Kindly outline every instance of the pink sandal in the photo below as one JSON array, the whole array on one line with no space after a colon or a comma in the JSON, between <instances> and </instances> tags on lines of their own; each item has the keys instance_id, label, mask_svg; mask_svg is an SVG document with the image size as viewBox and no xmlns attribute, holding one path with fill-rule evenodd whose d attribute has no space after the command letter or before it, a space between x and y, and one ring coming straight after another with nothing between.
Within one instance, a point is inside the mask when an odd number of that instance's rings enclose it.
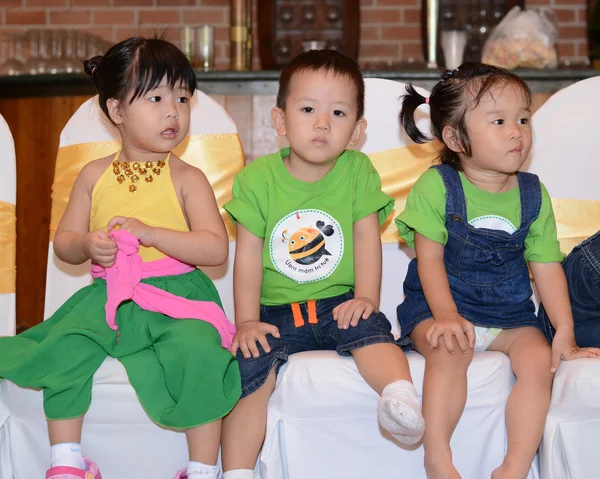
<instances>
[{"instance_id":1,"label":"pink sandal","mask_svg":"<svg viewBox=\"0 0 600 479\"><path fill-rule=\"evenodd\" d=\"M187 479L187 468L186 468L177 472L177 473L174 479Z\"/></svg>"},{"instance_id":2,"label":"pink sandal","mask_svg":"<svg viewBox=\"0 0 600 479\"><path fill-rule=\"evenodd\" d=\"M46 474L46 479L102 479L102 476L96 464L88 459L84 457L85 465L85 470L67 466L59 466L50 468Z\"/></svg>"}]
</instances>

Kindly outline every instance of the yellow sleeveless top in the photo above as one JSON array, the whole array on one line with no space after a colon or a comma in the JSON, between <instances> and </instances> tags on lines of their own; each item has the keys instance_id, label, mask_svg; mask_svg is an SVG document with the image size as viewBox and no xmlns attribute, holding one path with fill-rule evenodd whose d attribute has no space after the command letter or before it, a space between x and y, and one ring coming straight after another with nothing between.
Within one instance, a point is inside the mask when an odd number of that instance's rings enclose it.
<instances>
[{"instance_id":1,"label":"yellow sleeveless top","mask_svg":"<svg viewBox=\"0 0 600 479\"><path fill-rule=\"evenodd\" d=\"M169 161L171 153L167 155L163 166L159 169L159 162L151 164L119 162L120 149L110 165L97 182L92 192L90 220L90 231L102 229L106 231L109 221L116 216L121 216L135 218L152 227L159 227L179 231L190 231L176 193L171 177ZM164 258L166 255L154 248L140 246L139 254L145 262ZM129 189L133 184L136 188L133 192ZM151 182L146 181L146 177L152 177Z\"/></svg>"}]
</instances>

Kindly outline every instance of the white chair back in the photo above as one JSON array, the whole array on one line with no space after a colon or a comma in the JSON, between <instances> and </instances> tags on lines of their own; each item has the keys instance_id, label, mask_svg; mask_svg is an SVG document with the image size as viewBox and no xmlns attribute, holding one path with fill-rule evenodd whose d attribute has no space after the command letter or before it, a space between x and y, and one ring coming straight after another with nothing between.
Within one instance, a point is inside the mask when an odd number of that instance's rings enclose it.
<instances>
[{"instance_id":1,"label":"white chair back","mask_svg":"<svg viewBox=\"0 0 600 479\"><path fill-rule=\"evenodd\" d=\"M364 117L367 121L367 129L358 149L367 154L389 149L405 147L414 143L401 128L399 124L399 114L401 110L403 97L406 93L407 84L391 80L376 78L365 78L365 110ZM424 105L416 110L416 119L417 125L421 131L428 135L431 127L428 105ZM429 97L430 92L422 88L415 86L416 90L425 97Z\"/></svg>"},{"instance_id":2,"label":"white chair back","mask_svg":"<svg viewBox=\"0 0 600 479\"><path fill-rule=\"evenodd\" d=\"M527 168L530 172L538 174L552 198L561 248L566 254L573 247L600 229L600 189L597 184L600 173L597 112L600 108L600 77L594 77L576 83L556 93L532 117L534 144ZM542 477L550 479L569 478L594 478L599 476L600 469L589 446L594 442L600 424L598 402L600 391L600 358L562 362L554 378L552 399L540 451Z\"/></svg>"},{"instance_id":3,"label":"white chair back","mask_svg":"<svg viewBox=\"0 0 600 479\"><path fill-rule=\"evenodd\" d=\"M415 144L400 127L398 119L402 104L402 97L406 92L406 84L384 79L369 78L365 80L365 118L368 122L364 140L356 147L371 157L382 178L383 190L393 196L397 196L395 186L405 178L399 178L403 173L400 165L389 164L388 159L379 160L379 153L388 150L401 149ZM396 308L403 299L402 285L405 278L409 262L414 256L414 251L405 244L397 241L389 242L384 237L383 250L383 265L380 309L392 323L394 333L398 333ZM429 107L425 105L416 111L417 126L428 135L430 130ZM395 209L388 221L391 221L393 230L394 219L402 210L404 204L397 203ZM431 165L431 157L424 158L414 157L414 161L423 163L423 170ZM416 89L427 98L430 92L420 88Z\"/></svg>"},{"instance_id":4,"label":"white chair back","mask_svg":"<svg viewBox=\"0 0 600 479\"><path fill-rule=\"evenodd\" d=\"M548 190L552 198L565 198L585 200L600 200L600 188L598 188L598 177L600 170L598 139L599 130L597 112L600 107L600 77L594 77L576 83L561 90L547 100L534 115L532 121L534 144L528 165L528 171L538 174Z\"/></svg>"},{"instance_id":5,"label":"white chair back","mask_svg":"<svg viewBox=\"0 0 600 479\"><path fill-rule=\"evenodd\" d=\"M97 95L84 103L71 118L61 133L59 149L83 143L120 141L118 131L106 118L99 106ZM75 266L64 263L53 254L53 245L50 241L49 249L45 305L45 319L50 316L73 294L91 281L89 273L90 262ZM237 127L222 106L203 92L196 90L192 98L191 118L189 136L212 134L237 134ZM233 321L232 268L235 244L231 240L228 264L218 268L205 268L206 272L214 281L220 294L227 316ZM244 160L240 144L239 159ZM193 163L189 158L184 158L188 162ZM241 162L239 169L244 166Z\"/></svg>"},{"instance_id":6,"label":"white chair back","mask_svg":"<svg viewBox=\"0 0 600 479\"><path fill-rule=\"evenodd\" d=\"M14 280L15 254L14 242L16 233L14 229L14 218L12 209L16 203L16 158L13 138L5 119L0 115L0 150L2 154L0 158L0 203L4 203L0 207L0 255L7 254L8 258L0 258L0 275L3 275L6 283L3 288L3 281L0 276L0 336L15 335L15 284Z\"/></svg>"},{"instance_id":7,"label":"white chair back","mask_svg":"<svg viewBox=\"0 0 600 479\"><path fill-rule=\"evenodd\" d=\"M597 184L600 173L600 164L598 150L598 123L596 111L600 108L600 77L594 77L576 83L556 93L533 115L532 122L534 143L529 160L525 167L528 171L538 174L552 198L558 233L562 251L567 254L576 245L600 229L600 189Z\"/></svg>"}]
</instances>

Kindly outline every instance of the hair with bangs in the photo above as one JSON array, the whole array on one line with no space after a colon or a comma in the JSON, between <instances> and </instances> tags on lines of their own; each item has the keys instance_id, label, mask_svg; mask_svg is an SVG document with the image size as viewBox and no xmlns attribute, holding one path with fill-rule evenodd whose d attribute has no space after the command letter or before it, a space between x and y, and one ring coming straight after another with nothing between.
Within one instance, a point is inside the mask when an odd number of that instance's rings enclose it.
<instances>
[{"instance_id":1,"label":"hair with bangs","mask_svg":"<svg viewBox=\"0 0 600 479\"><path fill-rule=\"evenodd\" d=\"M325 71L350 78L356 87L357 115L356 121L363 117L364 111L364 80L359 65L352 59L340 53L330 49L323 50L312 50L301 53L295 57L285 66L280 75L278 92L276 104L278 108L285 110L285 104L289 93L291 81L294 75L306 71Z\"/></svg>"},{"instance_id":2,"label":"hair with bangs","mask_svg":"<svg viewBox=\"0 0 600 479\"><path fill-rule=\"evenodd\" d=\"M84 71L92 77L99 96L99 105L106 116L112 123L107 106L107 101L111 98L117 99L121 103L128 101L130 105L134 100L157 88L165 78L168 86L172 89L181 86L193 96L196 86L196 76L190 62L181 50L161 37L149 39L140 37L133 37L116 44L109 49L104 56L97 56L84 61Z\"/></svg>"},{"instance_id":3,"label":"hair with bangs","mask_svg":"<svg viewBox=\"0 0 600 479\"><path fill-rule=\"evenodd\" d=\"M517 75L502 68L475 62L467 62L455 70L446 72L432 90L429 100L431 123L433 136L443 143L442 133L445 127L449 126L455 129L458 141L465 155L471 158L472 152L470 140L467 132L466 117L468 112L478 106L482 99L498 86L512 86L518 88L522 93L527 106L531 108L532 96L530 88L524 80ZM402 108L399 117L400 124L410 138L417 143L424 143L431 140L417 128L415 120L415 110L426 102L426 98L416 91L410 83L406 88L407 92L403 97ZM447 164L458 170L462 170L459 155L444 144L440 159L443 164Z\"/></svg>"}]
</instances>

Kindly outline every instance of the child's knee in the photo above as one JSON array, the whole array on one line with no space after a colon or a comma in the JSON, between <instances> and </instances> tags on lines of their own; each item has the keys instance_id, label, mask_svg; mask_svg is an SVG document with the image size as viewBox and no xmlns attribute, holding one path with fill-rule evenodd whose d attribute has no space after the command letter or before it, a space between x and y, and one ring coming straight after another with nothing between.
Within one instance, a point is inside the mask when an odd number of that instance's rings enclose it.
<instances>
[{"instance_id":1,"label":"child's knee","mask_svg":"<svg viewBox=\"0 0 600 479\"><path fill-rule=\"evenodd\" d=\"M517 379L525 379L529 381L539 381L544 384L552 382L553 376L550 370L551 366L552 352L551 347L540 332L540 336L527 342L523 341L518 345L513 346L513 350L508 352L511 360L511 365ZM515 351L515 347L521 349Z\"/></svg>"},{"instance_id":2,"label":"child's knee","mask_svg":"<svg viewBox=\"0 0 600 479\"><path fill-rule=\"evenodd\" d=\"M277 371L288 359L288 355L284 350L280 349L273 350L269 353L264 353L261 348L261 355L257 358L245 358L238 352L237 358L239 366L242 385L242 399L254 394L260 390L263 391L263 387L271 388L271 393L274 388Z\"/></svg>"},{"instance_id":3,"label":"child's knee","mask_svg":"<svg viewBox=\"0 0 600 479\"><path fill-rule=\"evenodd\" d=\"M452 337L451 341L454 348L453 352L449 351L445 343L441 337L437 348L433 348L428 347L427 350L421 353L425 356L427 362L439 369L442 368L449 370L457 370L466 371L473 359L473 350L469 348L464 353L461 349L455 337Z\"/></svg>"},{"instance_id":4,"label":"child's knee","mask_svg":"<svg viewBox=\"0 0 600 479\"><path fill-rule=\"evenodd\" d=\"M360 319L359 323L355 326L347 329L341 329L333 328L338 337L338 344L336 349L339 355L349 355L351 351L368 346L385 343L393 344L395 341L391 331L391 324L383 313L373 313L366 319Z\"/></svg>"}]
</instances>

